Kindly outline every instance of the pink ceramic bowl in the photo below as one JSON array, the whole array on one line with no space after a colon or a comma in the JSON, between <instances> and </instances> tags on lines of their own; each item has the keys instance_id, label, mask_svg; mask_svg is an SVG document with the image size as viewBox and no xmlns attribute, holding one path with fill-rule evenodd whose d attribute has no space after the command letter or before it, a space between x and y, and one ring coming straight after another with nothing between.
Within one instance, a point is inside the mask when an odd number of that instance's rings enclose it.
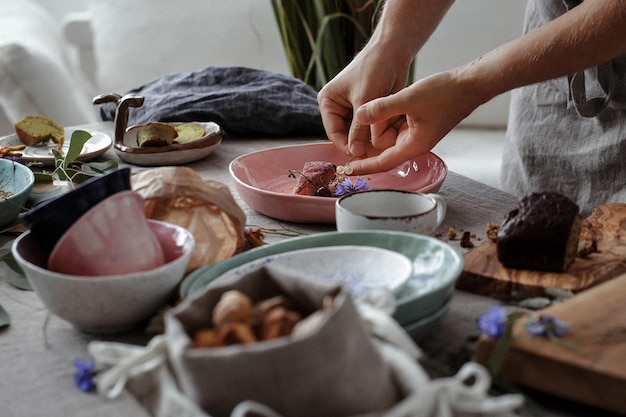
<instances>
[{"instance_id":1,"label":"pink ceramic bowl","mask_svg":"<svg viewBox=\"0 0 626 417\"><path fill-rule=\"evenodd\" d=\"M40 244L31 232L25 232L14 241L12 248L12 254L28 279L37 295L51 312L82 330L92 333L116 333L128 330L139 325L154 314L172 298L179 283L183 277L194 247L194 236L183 227L159 221L149 220L149 226L163 249L166 264L148 271L108 276L97 278L64 274L47 270L46 265L49 254Z\"/></svg>"},{"instance_id":2,"label":"pink ceramic bowl","mask_svg":"<svg viewBox=\"0 0 626 417\"><path fill-rule=\"evenodd\" d=\"M52 271L73 275L90 276L103 276L145 271L159 267L165 263L163 251L159 242L149 226L145 215L143 198L136 192L128 190L119 192L106 198L83 214L61 237L53 248L49 258L47 268Z\"/></svg>"},{"instance_id":3,"label":"pink ceramic bowl","mask_svg":"<svg viewBox=\"0 0 626 417\"><path fill-rule=\"evenodd\" d=\"M306 161L326 161L341 165L347 164L349 158L330 142L306 144L265 149L240 156L231 162L229 170L237 191L245 203L253 209L270 217L291 222L314 223L335 223L335 197L304 196L295 194L294 190L297 180L289 176L289 170L301 171ZM362 176L373 189L388 189L434 193L438 191L447 174L447 167L439 157L432 153L427 153L404 163L391 171Z\"/></svg>"}]
</instances>

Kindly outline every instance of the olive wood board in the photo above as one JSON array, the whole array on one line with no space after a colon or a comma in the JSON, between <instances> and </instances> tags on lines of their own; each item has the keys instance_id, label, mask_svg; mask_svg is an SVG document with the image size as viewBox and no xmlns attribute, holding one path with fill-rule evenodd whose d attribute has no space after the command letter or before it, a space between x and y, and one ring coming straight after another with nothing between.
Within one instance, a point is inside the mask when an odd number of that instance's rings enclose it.
<instances>
[{"instance_id":1,"label":"olive wood board","mask_svg":"<svg viewBox=\"0 0 626 417\"><path fill-rule=\"evenodd\" d=\"M512 339L502 363L500 376L513 383L564 398L621 414L626 414L626 304L626 273L613 279L533 314L558 317L569 326L565 336L558 338L556 343L543 336L532 336L526 331L524 324L526 317L515 322ZM475 357L476 361L488 367L495 348L499 346L494 339L483 335L478 341Z\"/></svg>"},{"instance_id":2,"label":"olive wood board","mask_svg":"<svg viewBox=\"0 0 626 417\"><path fill-rule=\"evenodd\" d=\"M567 270L561 273L509 268L504 267L497 259L496 244L491 241L487 241L464 254L464 269L456 284L459 289L484 295L505 297L517 292L530 296L545 296L547 288L556 287L578 293L626 272L626 204L615 203L597 206L588 218L584 219L581 234L581 240L594 236L598 250L584 258L577 257Z\"/></svg>"}]
</instances>

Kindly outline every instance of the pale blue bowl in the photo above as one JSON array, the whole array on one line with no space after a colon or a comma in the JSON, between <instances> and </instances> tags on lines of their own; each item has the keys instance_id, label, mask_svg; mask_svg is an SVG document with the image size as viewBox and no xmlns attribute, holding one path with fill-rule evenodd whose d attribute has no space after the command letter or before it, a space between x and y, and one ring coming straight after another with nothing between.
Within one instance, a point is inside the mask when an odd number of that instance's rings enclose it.
<instances>
[{"instance_id":1,"label":"pale blue bowl","mask_svg":"<svg viewBox=\"0 0 626 417\"><path fill-rule=\"evenodd\" d=\"M11 223L18 215L22 210L26 203L30 194L35 178L31 169L20 163L7 159L0 159L0 190L4 196L0 196L0 228L4 227ZM9 197L4 197L5 192L11 193Z\"/></svg>"}]
</instances>

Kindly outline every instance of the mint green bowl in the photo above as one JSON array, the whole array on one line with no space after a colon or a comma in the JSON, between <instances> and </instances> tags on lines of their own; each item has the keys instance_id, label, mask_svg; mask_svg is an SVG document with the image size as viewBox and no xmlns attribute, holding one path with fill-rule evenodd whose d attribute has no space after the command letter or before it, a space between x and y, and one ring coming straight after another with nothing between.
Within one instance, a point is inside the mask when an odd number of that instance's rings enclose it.
<instances>
[{"instance_id":1,"label":"mint green bowl","mask_svg":"<svg viewBox=\"0 0 626 417\"><path fill-rule=\"evenodd\" d=\"M18 162L7 159L0 159L0 191L2 191L2 196L0 196L0 228L10 224L18 215L22 210L26 203L30 194L33 185L35 181L34 175L30 168ZM10 193L5 197L4 193Z\"/></svg>"},{"instance_id":2,"label":"mint green bowl","mask_svg":"<svg viewBox=\"0 0 626 417\"><path fill-rule=\"evenodd\" d=\"M180 293L183 298L203 289L226 272L243 264L271 255L308 248L350 245L372 246L395 251L408 257L412 262L413 269L411 277L396 293L397 308L394 317L402 326L411 324L440 310L442 305L453 295L455 283L463 270L463 257L446 243L438 239L413 233L377 230L364 230L347 232L327 232L293 238L259 247L237 255L233 257L194 271L181 284Z\"/></svg>"}]
</instances>

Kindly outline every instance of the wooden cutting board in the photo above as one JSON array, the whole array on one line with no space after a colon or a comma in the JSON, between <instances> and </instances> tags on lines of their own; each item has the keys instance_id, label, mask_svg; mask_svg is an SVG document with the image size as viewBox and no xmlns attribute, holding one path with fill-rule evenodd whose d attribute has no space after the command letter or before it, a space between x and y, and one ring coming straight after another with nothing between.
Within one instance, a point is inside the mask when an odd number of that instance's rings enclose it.
<instances>
[{"instance_id":1,"label":"wooden cutting board","mask_svg":"<svg viewBox=\"0 0 626 417\"><path fill-rule=\"evenodd\" d=\"M546 272L506 268L498 261L495 242L487 241L464 255L465 267L457 282L457 288L467 291L492 296L507 296L516 291L522 291L531 296L545 296L545 288L558 287L578 293L626 272L626 204L606 204L596 208L588 218L583 220L582 239L594 234L599 250L585 258L577 258L565 273Z\"/></svg>"},{"instance_id":2,"label":"wooden cutting board","mask_svg":"<svg viewBox=\"0 0 626 417\"><path fill-rule=\"evenodd\" d=\"M553 305L539 312L543 315L551 315L560 318L570 326L568 332L560 341L567 343L569 347L562 347L543 337L535 337L526 332L523 319L517 322L514 328L512 340L502 365L501 376L512 382L565 398L626 415L626 273L573 297L567 301ZM494 339L482 335L477 345L476 360L487 367L496 344Z\"/></svg>"}]
</instances>

